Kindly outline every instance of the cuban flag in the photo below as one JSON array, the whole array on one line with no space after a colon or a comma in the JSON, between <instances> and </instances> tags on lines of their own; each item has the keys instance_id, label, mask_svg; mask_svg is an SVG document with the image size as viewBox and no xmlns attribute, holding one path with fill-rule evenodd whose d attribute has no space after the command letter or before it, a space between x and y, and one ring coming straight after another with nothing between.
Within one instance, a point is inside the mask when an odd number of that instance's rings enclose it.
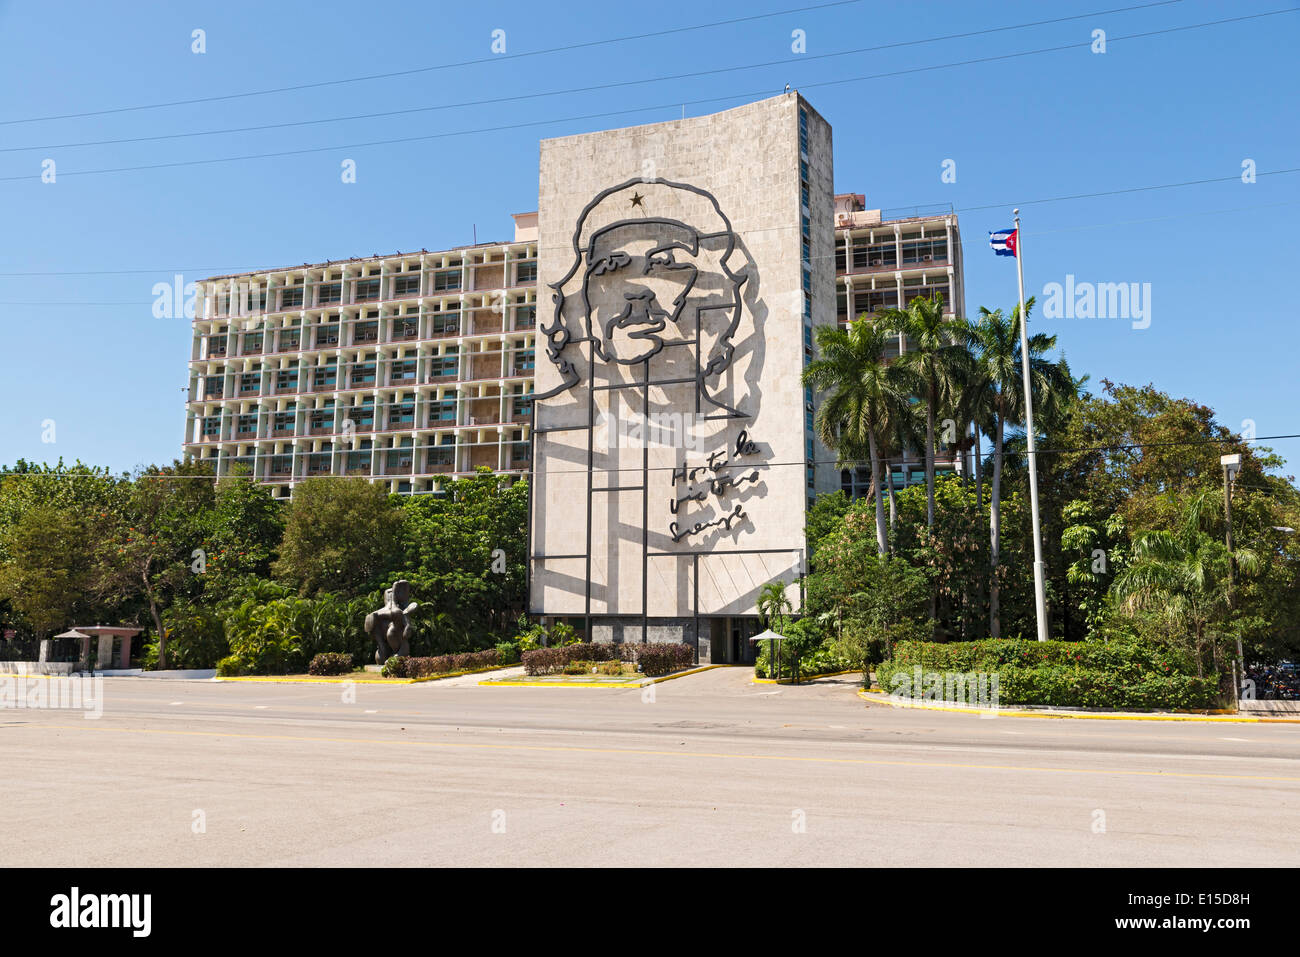
<instances>
[{"instance_id":1,"label":"cuban flag","mask_svg":"<svg viewBox=\"0 0 1300 957\"><path fill-rule=\"evenodd\" d=\"M1018 229L1007 229L990 233L989 247L999 256L1017 256L1018 236Z\"/></svg>"}]
</instances>

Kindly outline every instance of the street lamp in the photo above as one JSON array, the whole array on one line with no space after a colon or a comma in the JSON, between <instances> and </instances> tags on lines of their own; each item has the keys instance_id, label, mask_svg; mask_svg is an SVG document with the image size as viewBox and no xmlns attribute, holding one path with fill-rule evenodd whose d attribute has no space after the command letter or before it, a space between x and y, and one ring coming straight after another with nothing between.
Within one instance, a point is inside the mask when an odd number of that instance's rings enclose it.
<instances>
[{"instance_id":1,"label":"street lamp","mask_svg":"<svg viewBox=\"0 0 1300 957\"><path fill-rule=\"evenodd\" d=\"M1231 510L1231 484L1241 466L1242 457L1240 453L1221 455L1220 460L1224 473L1226 541L1229 557L1228 609L1231 614L1234 599L1236 564L1234 552ZM1235 699L1239 707L1241 688L1241 683L1244 678L1244 654L1239 630L1236 635L1236 646L1237 656L1234 662L1234 679Z\"/></svg>"}]
</instances>

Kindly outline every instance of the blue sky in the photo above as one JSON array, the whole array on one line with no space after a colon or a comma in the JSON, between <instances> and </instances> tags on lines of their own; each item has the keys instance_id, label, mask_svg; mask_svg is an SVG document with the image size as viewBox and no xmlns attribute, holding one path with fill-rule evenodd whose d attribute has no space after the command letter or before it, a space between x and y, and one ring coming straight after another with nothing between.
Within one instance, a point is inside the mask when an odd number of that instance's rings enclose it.
<instances>
[{"instance_id":1,"label":"blue sky","mask_svg":"<svg viewBox=\"0 0 1300 957\"><path fill-rule=\"evenodd\" d=\"M836 190L866 193L869 208L952 204L965 236L967 308L1011 306L1016 294L1014 261L988 251L986 232L1010 225L1010 207L1022 207L1027 292L1040 294L1049 282L1150 283L1151 323L1143 330L1122 319L1045 318L1037 326L1057 333L1076 373L1156 387L1209 404L1231 428L1250 418L1260 436L1300 432L1294 217L1300 212L1300 174L1261 175L1299 167L1297 12L1127 40L1123 36L1295 7L1284 0L1188 1L1100 15L1127 2L852 2L696 30L678 28L820 4L815 0L666 4L251 3L24 4L0 1L0 399L0 461L81 459L121 470L173 459L181 452L190 337L187 320L152 316L153 284L244 269L469 243L512 236L511 213L536 209L538 138L672 119L706 113L798 87L834 127ZM72 144L331 118L602 85L604 89L390 116L239 133L90 146ZM40 122L10 122L430 68L407 76ZM82 172L335 146L317 153L78 176ZM831 57L827 54L1077 15L1075 20ZM1047 198L1211 179L1223 182L1054 202ZM1069 45L1072 49L920 71L916 69ZM609 84L733 67L746 69L610 88ZM1294 463L1300 440L1267 442ZM436 134L437 138L366 148L354 144ZM341 183L340 162L356 161L357 183ZM505 57L492 54L492 32L505 30ZM195 29L205 30L206 53L191 52ZM1097 29L1106 31L1106 53L1089 49ZM1257 182L1240 181L1246 159L1256 163ZM791 52L796 29L806 35L806 54ZM955 161L956 183L941 181L945 160ZM55 162L55 183L40 181L46 159ZM591 43L670 30L669 35Z\"/></svg>"}]
</instances>

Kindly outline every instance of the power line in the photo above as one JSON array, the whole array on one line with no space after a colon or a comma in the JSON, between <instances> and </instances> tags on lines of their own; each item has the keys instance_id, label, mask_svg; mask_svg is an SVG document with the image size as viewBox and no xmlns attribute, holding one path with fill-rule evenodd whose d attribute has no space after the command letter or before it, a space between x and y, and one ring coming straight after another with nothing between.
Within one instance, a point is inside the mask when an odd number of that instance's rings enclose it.
<instances>
[{"instance_id":1,"label":"power line","mask_svg":"<svg viewBox=\"0 0 1300 957\"><path fill-rule=\"evenodd\" d=\"M770 88L756 91L565 117L381 140L232 156L87 170L64 171L61 176L97 175L207 165L394 145L526 128L633 114L771 95ZM867 75L803 84L801 90L894 77L935 70L1007 60L1019 57L1077 49L1090 43L1086 41L1039 49ZM1143 38L1296 12L1300 9L1291 8L1109 38L1108 42ZM0 177L0 182L31 180L35 174Z\"/></svg>"},{"instance_id":2,"label":"power line","mask_svg":"<svg viewBox=\"0 0 1300 957\"><path fill-rule=\"evenodd\" d=\"M232 272L236 274L272 273L300 267L290 266L263 268L224 265L199 267L159 267L151 269L29 271L13 272L0 272L0 279L78 276L158 275L164 274ZM1295 205L1300 200L1214 210L1200 210L1168 216L1143 219L1084 224L1056 229L1026 231L1026 235L1045 235L1089 229L1167 221L1181 218L1198 217ZM1228 176L1173 183L1124 188L1085 194L1089 198L1223 182L1236 182L1240 177ZM26 302L8 301L0 305L40 306L45 305L93 306L104 305L151 305L153 302ZM1040 205L1080 198L1076 195L1016 201L1012 205ZM781 226L740 232L745 237L777 230L793 230L794 226ZM963 248L985 246L986 240L982 237L971 239L962 238L959 242ZM954 214L989 208L1003 208L995 203L984 206L951 208ZM1298 168L1259 172L1257 176L1284 175L1300 172ZM409 253L395 252L392 257L423 254L423 250ZM927 268L922 264L907 264L906 268ZM830 259L834 256L820 256L813 260ZM344 259L330 262L348 262Z\"/></svg>"},{"instance_id":3,"label":"power line","mask_svg":"<svg viewBox=\"0 0 1300 957\"><path fill-rule=\"evenodd\" d=\"M64 149L168 140L205 136L222 135L399 116L475 106L489 105L677 80L690 79L727 73L870 53L900 47L918 45L1003 32L1176 3L1184 0L1159 0L1159 2L992 28L908 41L903 41L823 54L803 54L784 59L639 79L490 98L429 106L307 120L290 121L251 126L91 141L0 148L1 153Z\"/></svg>"},{"instance_id":4,"label":"power line","mask_svg":"<svg viewBox=\"0 0 1300 957\"><path fill-rule=\"evenodd\" d=\"M862 0L834 0L825 3L639 34L580 42L568 45L515 54L500 54L468 60L388 72L251 91L65 114L0 121L0 126L17 124L89 117L229 100L408 76L487 63L510 61L622 42L653 38L771 18L796 13L809 12L858 3ZM1182 0L1167 0L1174 3Z\"/></svg>"}]
</instances>

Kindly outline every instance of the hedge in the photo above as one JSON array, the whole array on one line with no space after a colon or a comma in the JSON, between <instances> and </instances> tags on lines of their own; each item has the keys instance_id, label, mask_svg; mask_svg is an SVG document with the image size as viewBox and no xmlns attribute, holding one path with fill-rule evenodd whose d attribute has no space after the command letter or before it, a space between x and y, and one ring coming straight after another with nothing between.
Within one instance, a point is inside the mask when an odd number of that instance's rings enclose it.
<instances>
[{"instance_id":1,"label":"hedge","mask_svg":"<svg viewBox=\"0 0 1300 957\"><path fill-rule=\"evenodd\" d=\"M644 675L659 676L694 664L694 649L686 643L623 643L595 642L532 650L523 653L522 658L526 673L531 676L545 675L561 672L571 663L577 661L601 662L616 661L635 662Z\"/></svg>"},{"instance_id":2,"label":"hedge","mask_svg":"<svg viewBox=\"0 0 1300 957\"><path fill-rule=\"evenodd\" d=\"M965 677L973 681L976 674L998 675L998 703L1130 709L1205 709L1215 707L1220 694L1218 676L1196 677L1188 661L1177 652L1148 642L1125 641L1097 642L1038 641L1004 639L941 644L928 642L899 642L892 657L876 667L877 683L886 692L896 689L895 675L910 675L918 665L923 674L935 673Z\"/></svg>"},{"instance_id":3,"label":"hedge","mask_svg":"<svg viewBox=\"0 0 1300 957\"><path fill-rule=\"evenodd\" d=\"M326 652L315 655L308 666L308 673L312 675L325 676L348 674L353 669L352 657L349 653Z\"/></svg>"},{"instance_id":4,"label":"hedge","mask_svg":"<svg viewBox=\"0 0 1300 957\"><path fill-rule=\"evenodd\" d=\"M418 678L454 672L469 671L497 666L502 663L502 656L500 651L496 647L476 652L451 654L433 657L405 657L395 656L388 658L382 674L392 677Z\"/></svg>"}]
</instances>

